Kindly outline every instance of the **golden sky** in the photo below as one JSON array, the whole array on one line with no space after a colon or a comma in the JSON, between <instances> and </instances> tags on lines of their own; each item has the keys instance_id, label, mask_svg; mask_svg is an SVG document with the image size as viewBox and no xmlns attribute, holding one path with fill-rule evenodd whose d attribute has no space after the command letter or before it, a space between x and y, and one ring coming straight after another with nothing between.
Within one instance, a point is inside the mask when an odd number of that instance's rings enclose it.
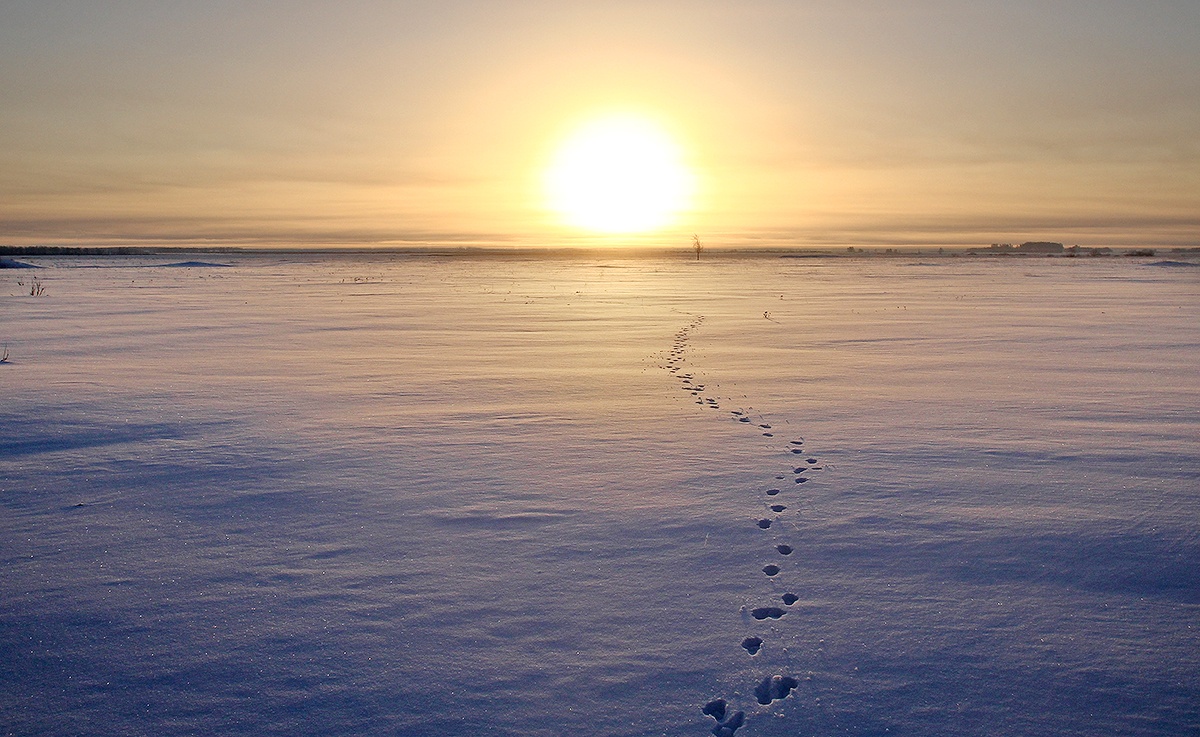
<instances>
[{"instance_id":1,"label":"golden sky","mask_svg":"<svg viewBox=\"0 0 1200 737\"><path fill-rule=\"evenodd\" d=\"M561 245L597 241L688 245L694 232L711 245L828 245L975 244L1042 239L1089 245L1200 245L1200 2L1193 0L928 1L554 2L162 2L13 0L0 4L0 244L418 245L431 244ZM640 115L669 133L696 182L690 205L664 229L634 236L599 236L570 227L547 208L541 181L560 143L587 121L612 113Z\"/></svg>"}]
</instances>

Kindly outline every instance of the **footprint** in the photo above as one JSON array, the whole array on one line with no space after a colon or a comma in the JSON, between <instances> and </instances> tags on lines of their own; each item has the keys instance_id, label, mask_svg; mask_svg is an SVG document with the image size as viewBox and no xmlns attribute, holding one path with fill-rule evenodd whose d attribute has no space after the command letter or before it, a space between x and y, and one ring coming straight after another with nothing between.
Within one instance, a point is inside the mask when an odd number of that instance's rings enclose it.
<instances>
[{"instance_id":1,"label":"footprint","mask_svg":"<svg viewBox=\"0 0 1200 737\"><path fill-rule=\"evenodd\" d=\"M781 700L787 697L793 689L797 688L799 683L796 679L789 676L774 675L766 678L755 688L754 692L759 704L764 705L769 705L775 700Z\"/></svg>"},{"instance_id":2,"label":"footprint","mask_svg":"<svg viewBox=\"0 0 1200 737\"><path fill-rule=\"evenodd\" d=\"M767 424L763 423L765 424L760 424L759 427L763 429L771 429L771 424Z\"/></svg>"},{"instance_id":3,"label":"footprint","mask_svg":"<svg viewBox=\"0 0 1200 737\"><path fill-rule=\"evenodd\" d=\"M790 451L794 454L802 454L805 452L801 449L793 449Z\"/></svg>"},{"instance_id":4,"label":"footprint","mask_svg":"<svg viewBox=\"0 0 1200 737\"><path fill-rule=\"evenodd\" d=\"M748 423L750 422L750 418L742 416L744 417L739 417L738 420L739 422Z\"/></svg>"},{"instance_id":5,"label":"footprint","mask_svg":"<svg viewBox=\"0 0 1200 737\"><path fill-rule=\"evenodd\" d=\"M805 477L801 476L799 476L795 478L795 483L800 484L806 483L809 479Z\"/></svg>"},{"instance_id":6,"label":"footprint","mask_svg":"<svg viewBox=\"0 0 1200 737\"><path fill-rule=\"evenodd\" d=\"M762 568L763 571L767 576L772 577L776 575L781 572L781 568L779 566L772 564L768 564Z\"/></svg>"},{"instance_id":7,"label":"footprint","mask_svg":"<svg viewBox=\"0 0 1200 737\"><path fill-rule=\"evenodd\" d=\"M799 599L799 597L793 593L789 592L782 595L781 600L788 606L795 604Z\"/></svg>"},{"instance_id":8,"label":"footprint","mask_svg":"<svg viewBox=\"0 0 1200 737\"><path fill-rule=\"evenodd\" d=\"M725 720L712 729L712 733L718 737L733 737L737 729L744 725L745 718L744 711L736 711Z\"/></svg>"},{"instance_id":9,"label":"footprint","mask_svg":"<svg viewBox=\"0 0 1200 737\"><path fill-rule=\"evenodd\" d=\"M770 508L774 513L780 513L786 510L786 506L781 504L777 504L775 505L771 505Z\"/></svg>"},{"instance_id":10,"label":"footprint","mask_svg":"<svg viewBox=\"0 0 1200 737\"><path fill-rule=\"evenodd\" d=\"M762 647L763 641L762 639L756 636L751 636L745 638L740 645L751 655L756 655Z\"/></svg>"},{"instance_id":11,"label":"footprint","mask_svg":"<svg viewBox=\"0 0 1200 737\"><path fill-rule=\"evenodd\" d=\"M786 544L781 544L776 546L776 550L782 555L786 556L791 554L794 550L792 547Z\"/></svg>"},{"instance_id":12,"label":"footprint","mask_svg":"<svg viewBox=\"0 0 1200 737\"><path fill-rule=\"evenodd\" d=\"M757 620L774 619L778 619L785 615L786 611L778 607L758 607L750 611L751 616Z\"/></svg>"},{"instance_id":13,"label":"footprint","mask_svg":"<svg viewBox=\"0 0 1200 737\"><path fill-rule=\"evenodd\" d=\"M814 464L818 463L818 459L814 458L807 458L806 461L809 464Z\"/></svg>"},{"instance_id":14,"label":"footprint","mask_svg":"<svg viewBox=\"0 0 1200 737\"><path fill-rule=\"evenodd\" d=\"M774 496L779 494L780 493L780 489L771 488L773 489L767 489L766 494L769 496Z\"/></svg>"},{"instance_id":15,"label":"footprint","mask_svg":"<svg viewBox=\"0 0 1200 737\"><path fill-rule=\"evenodd\" d=\"M792 445L796 445L798 446L803 445L803 440L792 440L794 441L790 441Z\"/></svg>"},{"instance_id":16,"label":"footprint","mask_svg":"<svg viewBox=\"0 0 1200 737\"><path fill-rule=\"evenodd\" d=\"M717 721L717 725L712 729L712 733L720 737L732 737L738 728L743 726L745 719L744 712L738 711L728 714L727 704L724 699L716 699L707 703L702 709L702 713L712 717Z\"/></svg>"},{"instance_id":17,"label":"footprint","mask_svg":"<svg viewBox=\"0 0 1200 737\"><path fill-rule=\"evenodd\" d=\"M758 527L765 530L769 528L772 523L770 519L764 519L760 519L757 523Z\"/></svg>"},{"instance_id":18,"label":"footprint","mask_svg":"<svg viewBox=\"0 0 1200 737\"><path fill-rule=\"evenodd\" d=\"M761 434L765 437L774 437L773 433L765 432Z\"/></svg>"}]
</instances>

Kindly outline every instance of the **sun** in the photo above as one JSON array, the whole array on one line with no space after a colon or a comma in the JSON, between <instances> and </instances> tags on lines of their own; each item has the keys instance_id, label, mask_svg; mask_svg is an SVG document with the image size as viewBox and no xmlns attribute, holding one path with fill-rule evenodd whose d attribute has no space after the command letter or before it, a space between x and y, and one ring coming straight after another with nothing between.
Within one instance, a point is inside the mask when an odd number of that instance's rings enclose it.
<instances>
[{"instance_id":1,"label":"sun","mask_svg":"<svg viewBox=\"0 0 1200 737\"><path fill-rule=\"evenodd\" d=\"M694 175L683 162L682 150L664 129L647 119L629 114L595 119L581 126L562 143L545 174L545 189L548 206L568 225L596 232L616 234L648 232L669 225L688 207L695 188Z\"/></svg>"}]
</instances>

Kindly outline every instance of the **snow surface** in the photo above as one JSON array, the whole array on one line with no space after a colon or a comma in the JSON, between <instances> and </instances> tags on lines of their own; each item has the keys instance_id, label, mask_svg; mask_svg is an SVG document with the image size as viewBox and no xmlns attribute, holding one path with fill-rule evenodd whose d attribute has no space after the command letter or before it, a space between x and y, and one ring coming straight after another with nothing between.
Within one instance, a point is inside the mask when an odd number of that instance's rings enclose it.
<instances>
[{"instance_id":1,"label":"snow surface","mask_svg":"<svg viewBox=\"0 0 1200 737\"><path fill-rule=\"evenodd\" d=\"M1129 259L717 259L701 261L327 256L221 256L230 268L153 268L162 262L139 258L42 259L44 295L0 288L0 339L11 355L0 371L0 732L19 735L705 735L743 710L739 735L1183 735L1200 730L1200 273Z\"/></svg>"}]
</instances>

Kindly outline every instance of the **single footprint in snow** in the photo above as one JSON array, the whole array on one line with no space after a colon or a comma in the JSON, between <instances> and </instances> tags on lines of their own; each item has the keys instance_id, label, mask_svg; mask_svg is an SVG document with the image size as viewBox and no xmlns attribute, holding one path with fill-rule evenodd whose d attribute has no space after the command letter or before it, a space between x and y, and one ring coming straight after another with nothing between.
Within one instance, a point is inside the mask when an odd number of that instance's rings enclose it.
<instances>
[{"instance_id":1,"label":"single footprint in snow","mask_svg":"<svg viewBox=\"0 0 1200 737\"><path fill-rule=\"evenodd\" d=\"M782 594L781 598L785 605L790 606L796 603L799 599L799 597L793 593L788 593Z\"/></svg>"},{"instance_id":2,"label":"single footprint in snow","mask_svg":"<svg viewBox=\"0 0 1200 737\"><path fill-rule=\"evenodd\" d=\"M772 564L768 564L762 568L763 571L767 576L772 577L780 573L781 569L779 566Z\"/></svg>"},{"instance_id":3,"label":"single footprint in snow","mask_svg":"<svg viewBox=\"0 0 1200 737\"><path fill-rule=\"evenodd\" d=\"M766 493L769 496L774 496L779 494L780 493L780 489L773 488L767 490Z\"/></svg>"},{"instance_id":4,"label":"single footprint in snow","mask_svg":"<svg viewBox=\"0 0 1200 737\"><path fill-rule=\"evenodd\" d=\"M794 441L790 441L792 445L803 445L803 440L792 440Z\"/></svg>"},{"instance_id":5,"label":"single footprint in snow","mask_svg":"<svg viewBox=\"0 0 1200 737\"><path fill-rule=\"evenodd\" d=\"M727 703L722 699L715 699L704 706L701 712L712 717L717 721L717 725L710 731L718 737L732 737L738 728L744 725L745 713L739 710L727 715Z\"/></svg>"},{"instance_id":6,"label":"single footprint in snow","mask_svg":"<svg viewBox=\"0 0 1200 737\"><path fill-rule=\"evenodd\" d=\"M772 433L768 432L765 432L761 434L765 437L774 437Z\"/></svg>"},{"instance_id":7,"label":"single footprint in snow","mask_svg":"<svg viewBox=\"0 0 1200 737\"><path fill-rule=\"evenodd\" d=\"M745 717L744 712L739 710L730 715L724 722L720 722L717 726L713 728L712 733L718 737L733 737L737 729L744 725Z\"/></svg>"},{"instance_id":8,"label":"single footprint in snow","mask_svg":"<svg viewBox=\"0 0 1200 737\"><path fill-rule=\"evenodd\" d=\"M809 479L805 477L801 476L797 476L795 479L795 483L797 484L801 484L805 483L810 480Z\"/></svg>"},{"instance_id":9,"label":"single footprint in snow","mask_svg":"<svg viewBox=\"0 0 1200 737\"><path fill-rule=\"evenodd\" d=\"M802 454L805 452L801 449L792 449L791 453L796 454Z\"/></svg>"},{"instance_id":10,"label":"single footprint in snow","mask_svg":"<svg viewBox=\"0 0 1200 737\"><path fill-rule=\"evenodd\" d=\"M781 544L776 546L776 550L782 555L790 555L794 549L790 546L786 544Z\"/></svg>"},{"instance_id":11,"label":"single footprint in snow","mask_svg":"<svg viewBox=\"0 0 1200 737\"><path fill-rule=\"evenodd\" d=\"M756 655L762 647L763 641L762 639L756 636L751 636L745 638L740 645L751 655Z\"/></svg>"},{"instance_id":12,"label":"single footprint in snow","mask_svg":"<svg viewBox=\"0 0 1200 737\"><path fill-rule=\"evenodd\" d=\"M786 510L786 506L781 504L770 505L770 508L773 512L780 513Z\"/></svg>"},{"instance_id":13,"label":"single footprint in snow","mask_svg":"<svg viewBox=\"0 0 1200 737\"><path fill-rule=\"evenodd\" d=\"M768 705L775 700L781 700L787 697L793 689L797 688L799 683L795 678L788 676L775 675L766 678L755 688L754 692L759 704Z\"/></svg>"},{"instance_id":14,"label":"single footprint in snow","mask_svg":"<svg viewBox=\"0 0 1200 737\"><path fill-rule=\"evenodd\" d=\"M814 458L807 458L806 461L809 464L814 464L818 463L818 459Z\"/></svg>"},{"instance_id":15,"label":"single footprint in snow","mask_svg":"<svg viewBox=\"0 0 1200 737\"><path fill-rule=\"evenodd\" d=\"M778 607L758 607L750 611L751 616L757 620L774 619L778 619L785 615L786 611Z\"/></svg>"},{"instance_id":16,"label":"single footprint in snow","mask_svg":"<svg viewBox=\"0 0 1200 737\"><path fill-rule=\"evenodd\" d=\"M757 523L758 527L765 530L769 528L772 523L770 519L764 519L760 519Z\"/></svg>"}]
</instances>

